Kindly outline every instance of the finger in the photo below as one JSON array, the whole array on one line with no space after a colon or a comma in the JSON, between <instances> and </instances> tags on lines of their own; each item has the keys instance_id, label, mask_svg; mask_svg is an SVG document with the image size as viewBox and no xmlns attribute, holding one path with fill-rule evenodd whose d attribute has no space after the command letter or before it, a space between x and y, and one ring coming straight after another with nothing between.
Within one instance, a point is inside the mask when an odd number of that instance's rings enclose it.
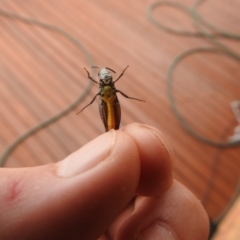
<instances>
[{"instance_id":1,"label":"finger","mask_svg":"<svg viewBox=\"0 0 240 240\"><path fill-rule=\"evenodd\" d=\"M198 199L187 189L183 185L176 181L175 180L170 189L160 196L152 197L139 197L136 201L133 212L123 221L121 221L121 225L114 227L110 233L116 237L113 239L119 240L123 239L128 240L137 239L148 240L154 239L177 240L207 240L209 229L209 221L206 212Z\"/></svg>"},{"instance_id":2,"label":"finger","mask_svg":"<svg viewBox=\"0 0 240 240\"><path fill-rule=\"evenodd\" d=\"M138 148L140 156L141 164L141 174L138 188L137 192L141 195L149 196L154 195L158 195L169 188L171 186L172 182L173 155L171 149L167 143L161 132L157 129L147 125L133 123L135 124L130 124L123 128L122 131L126 132L132 136ZM145 134L147 130L150 134Z\"/></svg>"},{"instance_id":3,"label":"finger","mask_svg":"<svg viewBox=\"0 0 240 240\"><path fill-rule=\"evenodd\" d=\"M138 184L140 173L140 163L138 149L133 139L126 133L119 131L111 131L102 135L71 155L61 162L33 168L11 169L1 169L0 196L0 239L70 239L95 239L101 235L107 228L113 220L123 209L134 195Z\"/></svg>"}]
</instances>

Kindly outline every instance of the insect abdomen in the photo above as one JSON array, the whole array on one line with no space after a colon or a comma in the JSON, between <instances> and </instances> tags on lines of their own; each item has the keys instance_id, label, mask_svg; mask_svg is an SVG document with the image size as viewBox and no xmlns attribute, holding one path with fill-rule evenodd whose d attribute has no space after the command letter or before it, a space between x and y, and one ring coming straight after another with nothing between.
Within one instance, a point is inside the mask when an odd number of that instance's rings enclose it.
<instances>
[{"instance_id":1,"label":"insect abdomen","mask_svg":"<svg viewBox=\"0 0 240 240\"><path fill-rule=\"evenodd\" d=\"M115 113L113 105L113 103L107 103L107 122L108 130L112 129L116 129L116 124Z\"/></svg>"},{"instance_id":2,"label":"insect abdomen","mask_svg":"<svg viewBox=\"0 0 240 240\"><path fill-rule=\"evenodd\" d=\"M105 86L101 91L101 99L104 103L105 104L101 104L101 109L99 110L103 112L101 113L100 111L101 116L105 126L106 130L107 131L111 129L118 129L119 127L120 119L118 119L120 116L117 109L115 109L116 107L116 103L118 103L118 102L115 90L113 87L109 86Z\"/></svg>"}]
</instances>

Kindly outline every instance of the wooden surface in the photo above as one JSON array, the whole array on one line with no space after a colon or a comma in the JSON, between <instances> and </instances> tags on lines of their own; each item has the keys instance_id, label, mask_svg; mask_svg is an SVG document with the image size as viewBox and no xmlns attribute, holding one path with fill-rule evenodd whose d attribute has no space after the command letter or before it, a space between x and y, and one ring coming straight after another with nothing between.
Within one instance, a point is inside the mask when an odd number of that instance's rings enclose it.
<instances>
[{"instance_id":1,"label":"wooden surface","mask_svg":"<svg viewBox=\"0 0 240 240\"><path fill-rule=\"evenodd\" d=\"M162 130L173 147L176 159L175 178L184 183L203 203L210 217L216 218L227 205L236 188L240 171L240 148L218 150L195 139L184 131L171 110L166 90L166 74L170 63L177 54L192 47L210 46L204 39L174 36L161 31L151 24L146 17L146 8L152 1L148 0L140 1L127 0L119 1L102 0L96 1L59 0L55 1L1 0L0 5L2 9L60 27L78 39L91 54L96 66L106 66L113 69L119 74L127 65L131 65L116 87L130 96L145 99L147 103L138 102L119 96L122 109L122 126L132 122L140 122L152 125ZM65 108L81 94L88 81L84 67L90 68L84 55L69 40L58 34L39 27L29 25L0 16L0 105L1 109L0 126L0 153L12 142L30 128ZM237 125L230 107L231 101L240 99L240 72L239 63L226 56L212 53L199 53L187 57L174 71L174 94L180 111L190 126L198 133L217 142L225 130L223 141L230 136ZM99 89L95 84L89 94L77 108L62 119L31 137L19 146L9 158L5 166L12 167L34 166L60 160L103 132L104 128L99 116L96 102L78 116L74 114L89 103ZM239 34L240 4L239 0L221 1L206 1L199 10L208 20L222 29ZM189 18L176 10L165 7L156 9L154 13L157 19L176 29L194 30ZM222 40L235 51L240 52L239 42ZM182 2L190 6L194 1L186 0Z\"/></svg>"},{"instance_id":2,"label":"wooden surface","mask_svg":"<svg viewBox=\"0 0 240 240\"><path fill-rule=\"evenodd\" d=\"M240 239L240 198L239 196L235 203L232 207L228 214L223 220L218 229L215 235L212 240L236 240Z\"/></svg>"}]
</instances>

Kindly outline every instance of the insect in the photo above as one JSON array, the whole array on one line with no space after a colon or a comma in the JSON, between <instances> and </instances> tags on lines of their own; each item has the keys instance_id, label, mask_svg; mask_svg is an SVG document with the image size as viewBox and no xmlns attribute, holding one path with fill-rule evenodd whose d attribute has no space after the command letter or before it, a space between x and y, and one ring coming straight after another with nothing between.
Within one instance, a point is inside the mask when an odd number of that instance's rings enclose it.
<instances>
[{"instance_id":1,"label":"insect","mask_svg":"<svg viewBox=\"0 0 240 240\"><path fill-rule=\"evenodd\" d=\"M121 110L119 101L116 93L120 93L122 95L126 98L133 99L139 101L146 102L143 100L127 96L126 94L115 88L115 84L123 75L129 66L126 67L118 77L117 79L113 81L113 78L111 72L116 73L115 71L107 67L103 68L101 68L94 66L91 68L98 68L101 70L98 72L99 82L98 82L92 78L86 68L83 69L87 72L88 78L88 79L98 84L99 84L99 90L90 103L87 105L79 112L77 114L81 113L82 111L94 102L97 96L99 96L100 97L99 108L100 115L104 125L106 132L110 130L111 129L115 129L115 130L119 129L120 122L121 118Z\"/></svg>"}]
</instances>

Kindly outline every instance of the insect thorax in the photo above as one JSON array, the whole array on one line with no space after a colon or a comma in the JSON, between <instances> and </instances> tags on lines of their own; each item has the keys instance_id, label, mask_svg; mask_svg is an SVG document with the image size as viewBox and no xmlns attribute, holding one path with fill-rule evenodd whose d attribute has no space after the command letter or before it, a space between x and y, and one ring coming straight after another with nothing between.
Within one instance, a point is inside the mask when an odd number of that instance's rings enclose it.
<instances>
[{"instance_id":1,"label":"insect thorax","mask_svg":"<svg viewBox=\"0 0 240 240\"><path fill-rule=\"evenodd\" d=\"M108 103L109 103L113 102L116 98L116 92L115 88L110 85L107 85L103 87L100 90L100 95L102 100Z\"/></svg>"}]
</instances>

